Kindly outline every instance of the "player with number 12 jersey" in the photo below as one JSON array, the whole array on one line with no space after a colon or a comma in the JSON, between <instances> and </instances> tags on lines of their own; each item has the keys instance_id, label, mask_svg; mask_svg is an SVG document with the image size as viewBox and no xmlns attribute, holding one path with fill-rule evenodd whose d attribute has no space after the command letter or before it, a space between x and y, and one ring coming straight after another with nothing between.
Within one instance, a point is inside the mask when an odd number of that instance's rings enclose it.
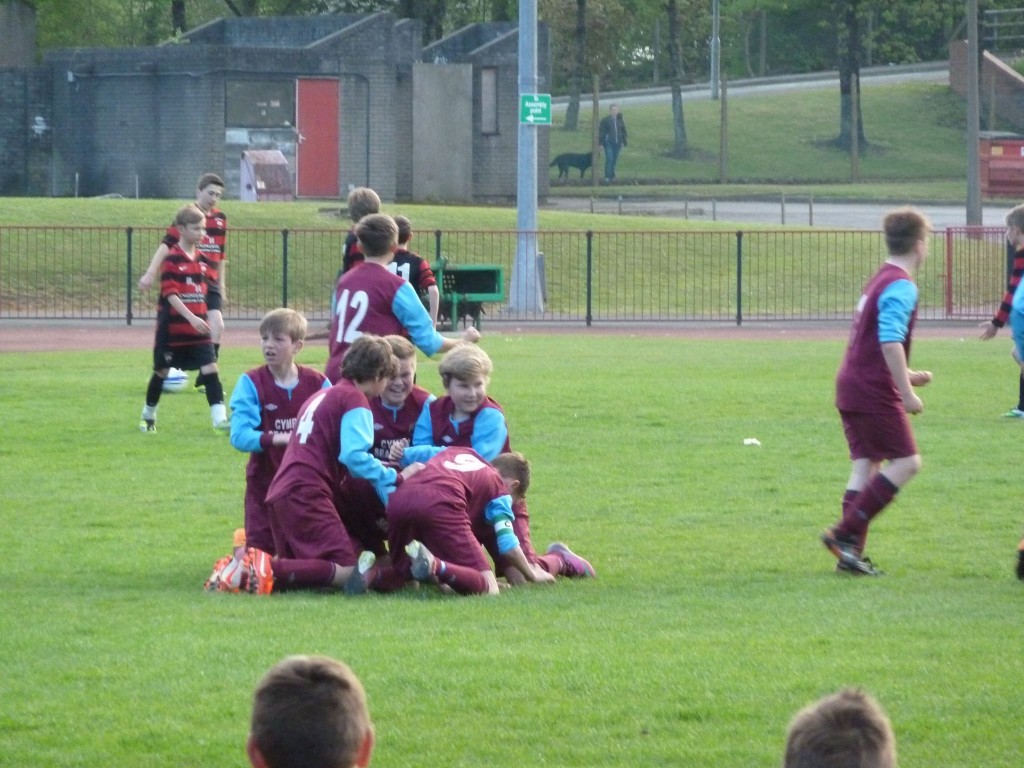
<instances>
[{"instance_id":1,"label":"player with number 12 jersey","mask_svg":"<svg viewBox=\"0 0 1024 768\"><path fill-rule=\"evenodd\" d=\"M431 356L442 349L445 339L436 330L418 295L410 284L381 264L368 260L358 268L344 273L338 280L333 298L329 340L329 356L324 373L333 384L340 380L341 360L352 342L364 333L382 336L395 334L407 337L426 355Z\"/></svg>"}]
</instances>

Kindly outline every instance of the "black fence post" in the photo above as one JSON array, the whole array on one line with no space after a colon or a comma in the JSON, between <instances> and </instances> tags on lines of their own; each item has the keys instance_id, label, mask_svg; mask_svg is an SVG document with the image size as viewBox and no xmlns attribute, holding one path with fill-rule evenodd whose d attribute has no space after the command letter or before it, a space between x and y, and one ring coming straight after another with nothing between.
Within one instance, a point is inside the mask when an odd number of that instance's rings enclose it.
<instances>
[{"instance_id":1,"label":"black fence post","mask_svg":"<svg viewBox=\"0 0 1024 768\"><path fill-rule=\"evenodd\" d=\"M126 258L127 264L126 287L126 322L129 327L132 323L133 283L133 227L127 227L125 231L126 235Z\"/></svg>"},{"instance_id":2,"label":"black fence post","mask_svg":"<svg viewBox=\"0 0 1024 768\"><path fill-rule=\"evenodd\" d=\"M737 273L736 290L737 307L736 312L736 325L741 327L743 314L742 301L743 254L742 249L743 231L737 231L736 236L736 269Z\"/></svg>"},{"instance_id":3,"label":"black fence post","mask_svg":"<svg viewBox=\"0 0 1024 768\"><path fill-rule=\"evenodd\" d=\"M591 328L592 322L592 282L593 266L592 262L593 256L593 230L588 230L585 235L586 237L586 311L585 318L586 326Z\"/></svg>"},{"instance_id":4,"label":"black fence post","mask_svg":"<svg viewBox=\"0 0 1024 768\"><path fill-rule=\"evenodd\" d=\"M289 233L288 229L281 229L282 241L282 302L281 306L287 308L288 306L288 255Z\"/></svg>"}]
</instances>

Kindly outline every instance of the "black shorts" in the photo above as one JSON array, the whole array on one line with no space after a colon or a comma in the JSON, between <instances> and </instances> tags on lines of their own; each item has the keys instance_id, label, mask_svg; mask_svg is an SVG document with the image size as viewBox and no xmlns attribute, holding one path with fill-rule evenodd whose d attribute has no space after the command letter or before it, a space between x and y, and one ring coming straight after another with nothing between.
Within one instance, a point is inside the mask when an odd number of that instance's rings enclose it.
<instances>
[{"instance_id":1,"label":"black shorts","mask_svg":"<svg viewBox=\"0 0 1024 768\"><path fill-rule=\"evenodd\" d=\"M216 362L216 357L212 341L198 344L179 347L154 349L153 358L154 370L165 370L172 367L187 371L198 370L203 366Z\"/></svg>"},{"instance_id":2,"label":"black shorts","mask_svg":"<svg viewBox=\"0 0 1024 768\"><path fill-rule=\"evenodd\" d=\"M222 293L210 291L207 293L206 300L207 310L221 311L223 304Z\"/></svg>"}]
</instances>

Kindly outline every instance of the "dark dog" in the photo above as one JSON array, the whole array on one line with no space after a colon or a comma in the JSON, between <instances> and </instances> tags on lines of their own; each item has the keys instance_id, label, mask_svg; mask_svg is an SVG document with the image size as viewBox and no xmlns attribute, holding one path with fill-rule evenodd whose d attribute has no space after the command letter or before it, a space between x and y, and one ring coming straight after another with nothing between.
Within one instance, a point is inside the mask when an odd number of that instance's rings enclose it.
<instances>
[{"instance_id":1,"label":"dark dog","mask_svg":"<svg viewBox=\"0 0 1024 768\"><path fill-rule=\"evenodd\" d=\"M559 172L558 178L568 178L568 172L571 167L579 169L580 173L580 178L583 178L586 171L589 170L592 164L592 155L589 153L565 153L557 155L549 166L550 167L558 166Z\"/></svg>"}]
</instances>

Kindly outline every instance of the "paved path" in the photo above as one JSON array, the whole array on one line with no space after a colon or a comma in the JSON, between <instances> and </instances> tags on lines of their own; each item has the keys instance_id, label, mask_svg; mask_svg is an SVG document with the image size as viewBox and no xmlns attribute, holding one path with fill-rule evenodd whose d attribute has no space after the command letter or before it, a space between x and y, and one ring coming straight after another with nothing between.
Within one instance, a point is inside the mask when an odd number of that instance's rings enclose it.
<instances>
[{"instance_id":1,"label":"paved path","mask_svg":"<svg viewBox=\"0 0 1024 768\"><path fill-rule=\"evenodd\" d=\"M541 208L545 210L604 213L614 217L620 215L649 215L677 218L681 220L732 222L739 226L752 224L801 225L838 229L881 229L881 219L894 204L821 203L810 201L806 198L766 201L660 200L623 198L621 202L616 197L588 198L551 196ZM966 225L966 206L920 205L920 209L930 217L936 229ZM1003 227L1007 205L983 207L983 226Z\"/></svg>"}]
</instances>

